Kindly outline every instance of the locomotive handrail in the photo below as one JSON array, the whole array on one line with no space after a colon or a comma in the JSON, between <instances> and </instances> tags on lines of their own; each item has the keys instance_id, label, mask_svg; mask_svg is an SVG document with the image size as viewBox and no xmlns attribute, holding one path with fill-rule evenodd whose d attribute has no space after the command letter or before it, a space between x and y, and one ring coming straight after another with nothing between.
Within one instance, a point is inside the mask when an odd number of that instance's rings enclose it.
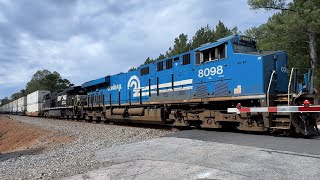
<instances>
[{"instance_id":1,"label":"locomotive handrail","mask_svg":"<svg viewBox=\"0 0 320 180\"><path fill-rule=\"evenodd\" d=\"M288 89L288 107L290 104L290 91L292 78L293 72L295 68L292 68L291 71L289 80Z\"/></svg>"},{"instance_id":2,"label":"locomotive handrail","mask_svg":"<svg viewBox=\"0 0 320 180\"><path fill-rule=\"evenodd\" d=\"M269 95L272 81L275 71L276 72L274 69L273 71L270 78L268 87L267 92L267 106L269 106Z\"/></svg>"}]
</instances>

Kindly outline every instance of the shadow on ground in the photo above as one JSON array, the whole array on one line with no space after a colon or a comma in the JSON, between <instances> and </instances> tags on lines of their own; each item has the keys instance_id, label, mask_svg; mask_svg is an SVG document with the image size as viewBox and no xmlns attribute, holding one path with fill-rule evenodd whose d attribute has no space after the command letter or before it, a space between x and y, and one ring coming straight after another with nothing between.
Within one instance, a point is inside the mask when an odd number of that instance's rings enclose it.
<instances>
[{"instance_id":1,"label":"shadow on ground","mask_svg":"<svg viewBox=\"0 0 320 180\"><path fill-rule=\"evenodd\" d=\"M5 153L0 153L0 161L5 161L9 159L16 158L23 156L27 156L41 154L44 150L46 148L38 148L34 149L31 149L18 151Z\"/></svg>"}]
</instances>

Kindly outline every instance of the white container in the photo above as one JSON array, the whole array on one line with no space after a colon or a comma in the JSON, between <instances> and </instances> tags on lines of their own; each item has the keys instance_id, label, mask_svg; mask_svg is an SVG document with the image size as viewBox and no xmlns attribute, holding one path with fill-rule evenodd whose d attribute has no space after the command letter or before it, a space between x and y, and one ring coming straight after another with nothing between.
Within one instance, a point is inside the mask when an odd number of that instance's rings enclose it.
<instances>
[{"instance_id":1,"label":"white container","mask_svg":"<svg viewBox=\"0 0 320 180\"><path fill-rule=\"evenodd\" d=\"M27 95L27 105L29 104L42 103L43 101L43 97L47 94L51 92L49 91L43 90L39 90L37 91L36 91L32 93Z\"/></svg>"},{"instance_id":2,"label":"white container","mask_svg":"<svg viewBox=\"0 0 320 180\"><path fill-rule=\"evenodd\" d=\"M17 113L18 109L18 100L14 100L12 103L12 113Z\"/></svg>"},{"instance_id":3,"label":"white container","mask_svg":"<svg viewBox=\"0 0 320 180\"><path fill-rule=\"evenodd\" d=\"M27 96L23 96L25 97L22 97L18 99L17 112L20 113L24 113L27 109Z\"/></svg>"},{"instance_id":4,"label":"white container","mask_svg":"<svg viewBox=\"0 0 320 180\"><path fill-rule=\"evenodd\" d=\"M12 113L13 111L13 102L10 102L9 105L9 113Z\"/></svg>"},{"instance_id":5,"label":"white container","mask_svg":"<svg viewBox=\"0 0 320 180\"><path fill-rule=\"evenodd\" d=\"M34 104L28 104L27 106L27 110L26 114L30 116L38 116L42 109L42 103L36 103Z\"/></svg>"},{"instance_id":6,"label":"white container","mask_svg":"<svg viewBox=\"0 0 320 180\"><path fill-rule=\"evenodd\" d=\"M51 92L49 91L43 90L39 90L27 95L27 110L26 114L30 116L38 116L41 111L43 102L43 97L47 94Z\"/></svg>"}]
</instances>

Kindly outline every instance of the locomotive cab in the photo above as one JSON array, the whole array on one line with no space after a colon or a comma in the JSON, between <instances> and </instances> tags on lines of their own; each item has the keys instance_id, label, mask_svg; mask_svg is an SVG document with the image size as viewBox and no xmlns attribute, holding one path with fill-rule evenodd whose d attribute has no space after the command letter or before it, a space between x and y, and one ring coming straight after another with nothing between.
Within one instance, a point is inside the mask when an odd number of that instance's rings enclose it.
<instances>
[{"instance_id":1,"label":"locomotive cab","mask_svg":"<svg viewBox=\"0 0 320 180\"><path fill-rule=\"evenodd\" d=\"M208 95L202 96L203 97L239 96L262 96L267 94L286 93L288 85L287 54L283 51L271 51L261 52L256 49L256 42L251 38L237 35L235 36L231 36L221 39L214 43L205 44L201 47L195 49L195 69L197 72L198 77L194 78L195 84L208 84L207 88ZM195 91L194 94L200 94ZM272 79L270 83L270 78Z\"/></svg>"}]
</instances>

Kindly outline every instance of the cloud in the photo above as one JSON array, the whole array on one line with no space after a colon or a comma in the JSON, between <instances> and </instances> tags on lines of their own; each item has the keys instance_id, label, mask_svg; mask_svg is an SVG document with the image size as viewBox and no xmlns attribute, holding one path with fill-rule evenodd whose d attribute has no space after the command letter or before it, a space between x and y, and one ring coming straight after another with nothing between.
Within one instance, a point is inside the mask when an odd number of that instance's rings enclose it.
<instances>
[{"instance_id":1,"label":"cloud","mask_svg":"<svg viewBox=\"0 0 320 180\"><path fill-rule=\"evenodd\" d=\"M148 57L154 58L163 53L173 44L173 40L182 32L192 37L196 30L206 25L215 26L220 19L230 28L236 26L242 31L250 27L266 22L271 13L251 11L245 0L214 1L210 0L166 0L158 1L136 0L119 1L113 0L106 1L96 0L87 1L83 0L65 0L57 1L51 0L41 1L21 0L17 1L1 0L0 6L0 99L24 88L26 83L38 69L47 69L51 71L57 71L65 78L70 79L73 83L78 84L110 74L125 72L131 67L137 67Z\"/></svg>"}]
</instances>

